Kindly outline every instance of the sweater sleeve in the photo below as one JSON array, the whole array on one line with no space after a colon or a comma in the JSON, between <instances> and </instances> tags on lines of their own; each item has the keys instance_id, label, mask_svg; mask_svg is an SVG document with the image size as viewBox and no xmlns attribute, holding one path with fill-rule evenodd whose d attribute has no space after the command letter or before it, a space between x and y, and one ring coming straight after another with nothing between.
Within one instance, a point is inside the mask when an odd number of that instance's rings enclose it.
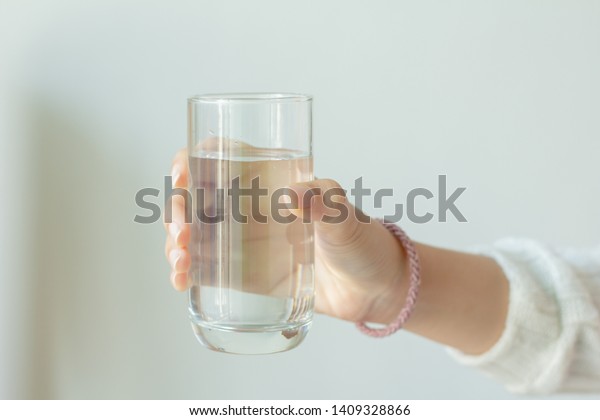
<instances>
[{"instance_id":1,"label":"sweater sleeve","mask_svg":"<svg viewBox=\"0 0 600 420\"><path fill-rule=\"evenodd\" d=\"M543 394L557 392L600 392L600 247L591 250L553 249L535 241L511 238L502 240L490 247L477 249L478 253L493 257L504 271L510 285L508 314L504 331L496 344L484 354L471 356L449 348L450 354L461 363L477 368L505 385L509 391L516 393Z\"/></svg>"}]
</instances>

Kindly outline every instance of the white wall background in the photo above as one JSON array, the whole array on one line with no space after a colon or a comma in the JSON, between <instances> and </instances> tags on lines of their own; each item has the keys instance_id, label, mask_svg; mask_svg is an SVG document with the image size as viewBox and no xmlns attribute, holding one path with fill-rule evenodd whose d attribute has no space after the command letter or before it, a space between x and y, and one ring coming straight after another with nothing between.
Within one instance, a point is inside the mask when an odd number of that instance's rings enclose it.
<instances>
[{"instance_id":1,"label":"white wall background","mask_svg":"<svg viewBox=\"0 0 600 420\"><path fill-rule=\"evenodd\" d=\"M458 203L469 221L415 225L405 220L404 226L417 240L460 248L510 235L526 236L557 244L589 246L598 241L600 205L598 166L600 130L600 4L592 1L279 1L51 1L43 2L2 0L0 7L0 125L2 169L0 299L0 398L272 398L511 398L501 386L453 362L441 347L404 332L382 341L362 336L349 324L318 315L308 340L295 351L277 355L246 357L213 353L196 343L187 321L185 297L171 290L163 250L163 226L135 225L134 192L145 186L159 187L175 151L186 143L185 98L193 93L229 91L299 91L315 95L315 145L317 177L333 177L348 187L360 175L370 187L395 187L401 202L412 187L435 187L438 174L447 174L450 187L468 187Z\"/></svg>"}]
</instances>

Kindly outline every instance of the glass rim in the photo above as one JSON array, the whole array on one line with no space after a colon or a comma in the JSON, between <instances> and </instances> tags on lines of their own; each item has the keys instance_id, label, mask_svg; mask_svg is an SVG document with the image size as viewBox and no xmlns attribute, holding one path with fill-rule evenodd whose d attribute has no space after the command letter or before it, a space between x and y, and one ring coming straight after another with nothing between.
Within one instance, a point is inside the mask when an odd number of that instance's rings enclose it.
<instances>
[{"instance_id":1,"label":"glass rim","mask_svg":"<svg viewBox=\"0 0 600 420\"><path fill-rule=\"evenodd\" d=\"M188 98L188 102L193 103L197 102L216 103L222 103L239 102L243 103L252 102L309 102L313 99L312 95L296 93L280 92L247 92L242 93L222 93L202 94L194 95Z\"/></svg>"}]
</instances>

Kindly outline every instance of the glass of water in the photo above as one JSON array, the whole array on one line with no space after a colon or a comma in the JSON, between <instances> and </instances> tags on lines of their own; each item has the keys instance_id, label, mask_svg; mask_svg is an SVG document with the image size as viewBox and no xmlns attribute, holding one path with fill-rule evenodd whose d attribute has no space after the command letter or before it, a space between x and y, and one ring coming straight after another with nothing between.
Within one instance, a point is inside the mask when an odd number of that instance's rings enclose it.
<instances>
[{"instance_id":1,"label":"glass of water","mask_svg":"<svg viewBox=\"0 0 600 420\"><path fill-rule=\"evenodd\" d=\"M302 200L285 187L291 184L313 180L312 145L312 98L307 95L282 93L201 94L188 99L188 147L192 200L192 233L189 248L192 260L190 271L192 286L189 293L189 309L194 333L203 345L217 351L242 354L264 354L289 350L302 342L311 325L314 302L314 248L312 224L294 215L289 209Z\"/></svg>"}]
</instances>

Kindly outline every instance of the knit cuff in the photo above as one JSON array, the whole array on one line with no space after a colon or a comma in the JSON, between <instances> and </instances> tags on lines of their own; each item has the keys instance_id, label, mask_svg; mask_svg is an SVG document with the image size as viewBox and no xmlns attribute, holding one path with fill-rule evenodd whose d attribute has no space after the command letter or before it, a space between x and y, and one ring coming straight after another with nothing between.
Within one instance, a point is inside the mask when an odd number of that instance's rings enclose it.
<instances>
[{"instance_id":1,"label":"knit cuff","mask_svg":"<svg viewBox=\"0 0 600 420\"><path fill-rule=\"evenodd\" d=\"M587 317L586 308L590 308L590 300L585 290L577 284L576 278L569 267L551 251L531 240L503 239L489 248L480 248L474 252L492 257L503 270L509 282L509 304L505 328L497 343L485 353L474 356L465 354L455 349L448 348L449 353L462 364L475 367L504 384L509 391L516 393L549 393L558 389L568 369L582 316Z\"/></svg>"}]
</instances>

